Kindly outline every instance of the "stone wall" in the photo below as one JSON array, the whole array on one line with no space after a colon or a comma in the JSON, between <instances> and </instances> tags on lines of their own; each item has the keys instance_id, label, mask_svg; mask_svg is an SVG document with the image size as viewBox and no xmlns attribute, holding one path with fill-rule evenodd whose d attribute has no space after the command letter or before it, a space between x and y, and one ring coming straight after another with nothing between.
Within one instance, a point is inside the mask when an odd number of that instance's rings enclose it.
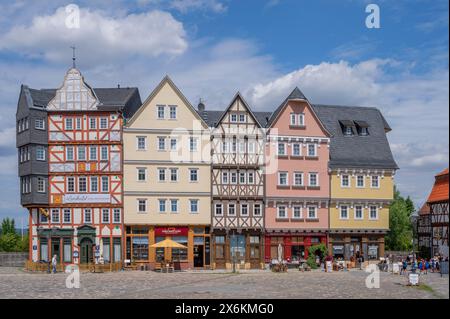
<instances>
[{"instance_id":1,"label":"stone wall","mask_svg":"<svg viewBox=\"0 0 450 319\"><path fill-rule=\"evenodd\" d=\"M11 267L23 267L28 258L28 253L26 252L0 252L0 266Z\"/></svg>"}]
</instances>

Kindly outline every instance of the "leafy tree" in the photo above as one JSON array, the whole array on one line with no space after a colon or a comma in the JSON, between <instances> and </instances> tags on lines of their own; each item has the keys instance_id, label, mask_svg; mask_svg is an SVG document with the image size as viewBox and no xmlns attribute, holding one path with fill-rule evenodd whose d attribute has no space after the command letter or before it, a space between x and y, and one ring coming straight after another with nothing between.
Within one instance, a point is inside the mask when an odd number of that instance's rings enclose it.
<instances>
[{"instance_id":1,"label":"leafy tree","mask_svg":"<svg viewBox=\"0 0 450 319\"><path fill-rule=\"evenodd\" d=\"M15 234L16 232L15 227L15 223L14 219L6 218L4 219L3 219L1 227L1 234L5 235L10 233Z\"/></svg>"},{"instance_id":2,"label":"leafy tree","mask_svg":"<svg viewBox=\"0 0 450 319\"><path fill-rule=\"evenodd\" d=\"M414 210L414 204L410 198L405 199L401 196L399 191L395 188L394 193L394 200L390 207L389 214L389 218L390 230L385 238L387 249L392 250L406 251L412 249L413 228L410 216Z\"/></svg>"},{"instance_id":3,"label":"leafy tree","mask_svg":"<svg viewBox=\"0 0 450 319\"><path fill-rule=\"evenodd\" d=\"M20 238L17 234L13 233L8 233L6 234L2 234L0 237L0 251L10 252L14 252L18 251L18 247L17 247L20 240Z\"/></svg>"},{"instance_id":4,"label":"leafy tree","mask_svg":"<svg viewBox=\"0 0 450 319\"><path fill-rule=\"evenodd\" d=\"M314 245L310 247L309 246L308 253L307 264L313 269L317 269L316 259L316 255L318 255L322 258L327 255L327 249L326 245L321 243L321 244Z\"/></svg>"}]
</instances>

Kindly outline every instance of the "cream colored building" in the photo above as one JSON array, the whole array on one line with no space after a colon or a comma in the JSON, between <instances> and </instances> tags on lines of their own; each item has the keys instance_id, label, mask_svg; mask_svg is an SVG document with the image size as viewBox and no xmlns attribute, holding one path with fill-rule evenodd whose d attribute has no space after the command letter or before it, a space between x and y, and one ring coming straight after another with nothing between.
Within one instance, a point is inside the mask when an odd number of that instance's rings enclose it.
<instances>
[{"instance_id":1,"label":"cream colored building","mask_svg":"<svg viewBox=\"0 0 450 319\"><path fill-rule=\"evenodd\" d=\"M160 261L171 260L180 268L205 267L209 265L210 238L211 186L210 151L210 133L208 126L167 75L145 101L140 108L126 124L124 130L124 221L127 230L126 247L126 258L147 264L151 267L157 267ZM171 239L189 248L185 249L176 249L168 248L156 249L149 246L165 239Z\"/></svg>"}]
</instances>

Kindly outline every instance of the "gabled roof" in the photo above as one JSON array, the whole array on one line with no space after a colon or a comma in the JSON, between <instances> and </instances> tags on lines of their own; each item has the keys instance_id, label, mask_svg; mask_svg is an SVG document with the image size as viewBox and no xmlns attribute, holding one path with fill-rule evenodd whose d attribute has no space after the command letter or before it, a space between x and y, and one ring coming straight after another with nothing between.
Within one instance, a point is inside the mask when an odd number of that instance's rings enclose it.
<instances>
[{"instance_id":1,"label":"gabled roof","mask_svg":"<svg viewBox=\"0 0 450 319\"><path fill-rule=\"evenodd\" d=\"M243 97L240 92L237 92L229 105L226 109L222 114L218 120L215 126L217 127L222 121L225 116L229 111L230 109L239 98L243 103L246 108L247 108L248 112L255 121L257 125L261 128L262 127L264 127L260 122L258 118L252 111L250 107L246 101Z\"/></svg>"},{"instance_id":2,"label":"gabled roof","mask_svg":"<svg viewBox=\"0 0 450 319\"><path fill-rule=\"evenodd\" d=\"M385 121L378 109L371 107L359 107L343 106L321 105L312 105L315 111L327 129L333 135L330 145L330 168L360 168L399 169L393 157L386 135L385 126ZM367 136L361 136L357 134L350 136L345 136L342 130L340 122L344 119L356 122L365 122L369 127Z\"/></svg>"},{"instance_id":3,"label":"gabled roof","mask_svg":"<svg viewBox=\"0 0 450 319\"><path fill-rule=\"evenodd\" d=\"M161 81L158 85L150 94L147 98L140 106L130 119L127 124L128 125L135 121L135 120L143 110L149 103L157 94L161 90L165 84L169 84L172 88L177 94L180 98L187 106L196 118L198 118L206 129L208 127L207 123L203 119L189 101L175 84L167 74Z\"/></svg>"},{"instance_id":4,"label":"gabled roof","mask_svg":"<svg viewBox=\"0 0 450 319\"><path fill-rule=\"evenodd\" d=\"M430 213L430 208L428 204L426 203L424 203L418 213L420 215L418 216L429 215Z\"/></svg>"},{"instance_id":5,"label":"gabled roof","mask_svg":"<svg viewBox=\"0 0 450 319\"><path fill-rule=\"evenodd\" d=\"M297 86L282 103L272 114L267 124L267 127L270 127L276 119L285 106L289 100L302 100L307 101L307 99L305 96Z\"/></svg>"},{"instance_id":6,"label":"gabled roof","mask_svg":"<svg viewBox=\"0 0 450 319\"><path fill-rule=\"evenodd\" d=\"M448 169L446 169L435 176L435 182L431 192L428 198L427 203L432 203L444 201L448 201L449 199L449 173Z\"/></svg>"}]
</instances>

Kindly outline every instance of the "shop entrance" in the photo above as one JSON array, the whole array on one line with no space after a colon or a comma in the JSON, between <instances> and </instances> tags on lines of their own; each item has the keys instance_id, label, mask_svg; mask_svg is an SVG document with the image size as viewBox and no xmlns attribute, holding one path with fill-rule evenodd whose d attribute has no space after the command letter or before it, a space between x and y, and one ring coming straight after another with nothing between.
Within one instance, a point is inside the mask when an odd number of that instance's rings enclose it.
<instances>
[{"instance_id":1,"label":"shop entrance","mask_svg":"<svg viewBox=\"0 0 450 319\"><path fill-rule=\"evenodd\" d=\"M237 263L243 263L245 262L246 248L246 236L244 235L231 235L230 242L230 248L231 262L235 261Z\"/></svg>"},{"instance_id":2,"label":"shop entrance","mask_svg":"<svg viewBox=\"0 0 450 319\"><path fill-rule=\"evenodd\" d=\"M51 247L52 249L51 253L51 257L52 259L55 254L57 257L58 263L60 260L60 238L52 238L52 243Z\"/></svg>"},{"instance_id":3,"label":"shop entrance","mask_svg":"<svg viewBox=\"0 0 450 319\"><path fill-rule=\"evenodd\" d=\"M194 245L194 267L198 267L200 268L204 267L204 245Z\"/></svg>"},{"instance_id":4,"label":"shop entrance","mask_svg":"<svg viewBox=\"0 0 450 319\"><path fill-rule=\"evenodd\" d=\"M81 240L80 245L81 256L80 257L80 263L84 264L89 263L93 261L93 243L91 239L86 237Z\"/></svg>"}]
</instances>

